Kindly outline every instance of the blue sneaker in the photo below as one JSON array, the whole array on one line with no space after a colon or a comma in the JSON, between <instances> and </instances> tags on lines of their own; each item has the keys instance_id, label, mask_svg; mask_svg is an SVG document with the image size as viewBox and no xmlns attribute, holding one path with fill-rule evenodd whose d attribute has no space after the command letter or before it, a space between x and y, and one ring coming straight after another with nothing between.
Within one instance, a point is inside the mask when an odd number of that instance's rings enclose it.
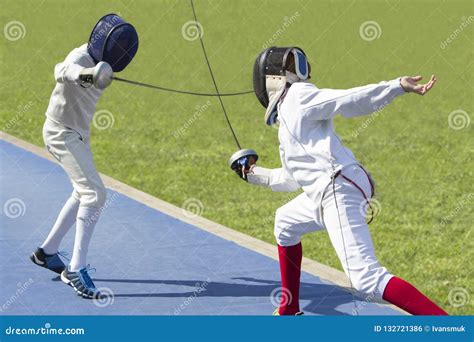
<instances>
[{"instance_id":1,"label":"blue sneaker","mask_svg":"<svg viewBox=\"0 0 474 342\"><path fill-rule=\"evenodd\" d=\"M50 255L46 254L43 249L38 247L36 251L30 255L30 260L37 265L48 269L56 273L61 274L65 270L66 266L62 260L61 261L60 255L63 256L65 255L58 252L58 253Z\"/></svg>"},{"instance_id":2,"label":"blue sneaker","mask_svg":"<svg viewBox=\"0 0 474 342\"><path fill-rule=\"evenodd\" d=\"M88 273L90 269L88 264L88 266L76 272L70 271L67 267L61 274L61 280L66 284L72 286L76 293L84 298L91 299L97 299L101 298L101 294L99 290L95 286L93 282Z\"/></svg>"}]
</instances>

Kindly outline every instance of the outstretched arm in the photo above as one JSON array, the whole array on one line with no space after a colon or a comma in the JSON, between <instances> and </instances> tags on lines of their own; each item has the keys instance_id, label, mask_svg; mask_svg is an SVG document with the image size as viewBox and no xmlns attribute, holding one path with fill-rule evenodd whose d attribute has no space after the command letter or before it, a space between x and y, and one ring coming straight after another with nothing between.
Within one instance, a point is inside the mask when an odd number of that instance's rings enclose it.
<instances>
[{"instance_id":1,"label":"outstretched arm","mask_svg":"<svg viewBox=\"0 0 474 342\"><path fill-rule=\"evenodd\" d=\"M56 65L54 70L55 80L59 83L74 83L79 84L86 88L93 85L98 89L104 89L111 83L113 74L112 69L108 63L104 62L100 62L93 67L85 67L85 65L91 64L84 60L84 56L74 51L72 51L63 62Z\"/></svg>"},{"instance_id":2,"label":"outstretched arm","mask_svg":"<svg viewBox=\"0 0 474 342\"><path fill-rule=\"evenodd\" d=\"M56 82L61 83L76 83L80 84L80 74L82 70L90 66L90 61L89 64L82 54L75 49L69 53L63 62L56 64L54 70L54 74Z\"/></svg>"},{"instance_id":3,"label":"outstretched arm","mask_svg":"<svg viewBox=\"0 0 474 342\"><path fill-rule=\"evenodd\" d=\"M424 84L417 84L423 78L420 76L411 77L407 76L395 79L391 81L343 90L323 89L316 92L313 96L309 96L303 108L304 116L314 120L325 120L331 118L337 114L341 114L346 117L353 117L368 114L380 109L392 102L394 98L407 92L411 92L423 95L427 93L433 86L436 82L436 77L433 75L428 83Z\"/></svg>"},{"instance_id":4,"label":"outstretched arm","mask_svg":"<svg viewBox=\"0 0 474 342\"><path fill-rule=\"evenodd\" d=\"M56 65L54 71L55 78L56 82L61 83L80 83L80 79L79 77L83 67L75 63L70 62L66 60L65 61Z\"/></svg>"}]
</instances>

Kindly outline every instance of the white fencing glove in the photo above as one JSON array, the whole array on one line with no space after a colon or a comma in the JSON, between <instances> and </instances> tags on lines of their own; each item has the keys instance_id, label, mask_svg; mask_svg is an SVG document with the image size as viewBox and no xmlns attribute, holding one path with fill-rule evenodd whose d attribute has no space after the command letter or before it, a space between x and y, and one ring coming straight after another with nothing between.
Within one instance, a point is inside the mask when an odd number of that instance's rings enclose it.
<instances>
[{"instance_id":1,"label":"white fencing glove","mask_svg":"<svg viewBox=\"0 0 474 342\"><path fill-rule=\"evenodd\" d=\"M79 81L82 86L87 88L93 85L98 89L105 89L112 82L113 72L112 68L108 63L104 62L99 62L95 67L82 69L79 74Z\"/></svg>"}]
</instances>

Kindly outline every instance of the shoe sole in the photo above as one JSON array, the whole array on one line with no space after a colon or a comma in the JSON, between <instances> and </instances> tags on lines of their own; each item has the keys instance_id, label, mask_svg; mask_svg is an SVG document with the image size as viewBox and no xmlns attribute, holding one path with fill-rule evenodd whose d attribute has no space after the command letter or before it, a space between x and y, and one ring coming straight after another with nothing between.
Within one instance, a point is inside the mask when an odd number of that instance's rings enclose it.
<instances>
[{"instance_id":1,"label":"shoe sole","mask_svg":"<svg viewBox=\"0 0 474 342\"><path fill-rule=\"evenodd\" d=\"M88 299L94 299L94 297L89 295L85 294L76 288L72 282L64 276L63 272L62 272L60 277L62 282L72 287L77 294L83 298Z\"/></svg>"},{"instance_id":2,"label":"shoe sole","mask_svg":"<svg viewBox=\"0 0 474 342\"><path fill-rule=\"evenodd\" d=\"M29 256L30 260L36 265L49 270L57 274L62 274L63 268L61 271L57 271L47 267L46 263L43 262L38 259L34 253Z\"/></svg>"}]
</instances>

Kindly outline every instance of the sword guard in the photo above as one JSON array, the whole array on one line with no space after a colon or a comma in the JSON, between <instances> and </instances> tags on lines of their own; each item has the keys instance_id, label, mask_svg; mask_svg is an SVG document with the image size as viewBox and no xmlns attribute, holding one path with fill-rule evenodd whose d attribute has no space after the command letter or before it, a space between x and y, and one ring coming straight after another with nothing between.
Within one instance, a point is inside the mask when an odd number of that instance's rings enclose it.
<instances>
[{"instance_id":1,"label":"sword guard","mask_svg":"<svg viewBox=\"0 0 474 342\"><path fill-rule=\"evenodd\" d=\"M241 149L233 154L228 160L228 164L232 170L236 172L241 179L247 180L243 171L248 171L251 165L255 164L258 159L258 156L255 150L251 149Z\"/></svg>"}]
</instances>

